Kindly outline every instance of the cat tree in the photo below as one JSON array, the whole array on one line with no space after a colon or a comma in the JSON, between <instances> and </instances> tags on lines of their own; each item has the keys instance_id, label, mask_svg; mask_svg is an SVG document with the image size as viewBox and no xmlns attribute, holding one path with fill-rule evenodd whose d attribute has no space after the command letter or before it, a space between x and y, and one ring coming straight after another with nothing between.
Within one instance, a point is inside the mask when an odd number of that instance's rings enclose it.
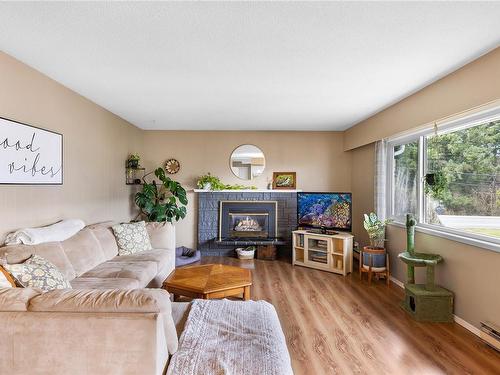
<instances>
[{"instance_id":1,"label":"cat tree","mask_svg":"<svg viewBox=\"0 0 500 375\"><path fill-rule=\"evenodd\" d=\"M407 264L407 279L405 285L405 299L401 306L415 319L419 321L446 322L453 322L453 293L446 289L435 285L435 266L444 260L441 256L436 254L419 253L415 252L415 229L416 221L411 214L407 214L406 218L407 238L407 248L405 252L399 254L398 256L403 262ZM426 267L426 284L415 284L415 267Z\"/></svg>"}]
</instances>

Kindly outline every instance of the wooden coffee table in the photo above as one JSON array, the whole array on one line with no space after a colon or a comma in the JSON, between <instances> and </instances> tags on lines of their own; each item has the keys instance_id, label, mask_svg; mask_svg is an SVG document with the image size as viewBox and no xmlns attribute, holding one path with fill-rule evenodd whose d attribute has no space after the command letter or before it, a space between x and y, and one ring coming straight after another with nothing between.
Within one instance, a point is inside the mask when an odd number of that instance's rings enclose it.
<instances>
[{"instance_id":1,"label":"wooden coffee table","mask_svg":"<svg viewBox=\"0 0 500 375\"><path fill-rule=\"evenodd\" d=\"M174 295L174 301L181 295L193 298L212 299L222 298L232 296L243 295L244 300L250 300L250 288L252 281L250 270L238 267L219 264L206 264L179 268L174 270L163 283L163 288Z\"/></svg>"}]
</instances>

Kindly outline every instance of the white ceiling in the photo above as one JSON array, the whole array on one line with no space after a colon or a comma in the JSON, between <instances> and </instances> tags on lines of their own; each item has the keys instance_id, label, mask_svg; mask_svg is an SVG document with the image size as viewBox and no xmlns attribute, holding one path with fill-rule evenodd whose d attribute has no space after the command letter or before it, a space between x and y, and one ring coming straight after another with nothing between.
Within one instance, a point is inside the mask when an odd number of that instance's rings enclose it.
<instances>
[{"instance_id":1,"label":"white ceiling","mask_svg":"<svg viewBox=\"0 0 500 375\"><path fill-rule=\"evenodd\" d=\"M0 49L44 73L139 127L146 129L241 130L343 130L364 119L500 45L500 3L428 2L397 3L313 2L267 3L263 2L105 3L0 3Z\"/></svg>"}]
</instances>

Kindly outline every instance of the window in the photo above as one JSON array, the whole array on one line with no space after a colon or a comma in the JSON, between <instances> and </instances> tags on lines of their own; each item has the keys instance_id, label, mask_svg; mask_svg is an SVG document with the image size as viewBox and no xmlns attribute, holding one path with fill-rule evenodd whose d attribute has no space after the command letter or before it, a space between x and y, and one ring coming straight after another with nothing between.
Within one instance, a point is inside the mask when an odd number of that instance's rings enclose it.
<instances>
[{"instance_id":1,"label":"window","mask_svg":"<svg viewBox=\"0 0 500 375\"><path fill-rule=\"evenodd\" d=\"M411 213L416 216L418 212L417 207L418 168L418 141L413 141L408 143L400 144L392 146L392 153L394 162L394 166L392 176L393 189L392 200L392 215L399 221L404 222L406 213Z\"/></svg>"},{"instance_id":2,"label":"window","mask_svg":"<svg viewBox=\"0 0 500 375\"><path fill-rule=\"evenodd\" d=\"M412 213L417 219L421 228L429 228L500 244L500 107L496 109L457 120L437 127L423 130L416 134L393 140L388 142L388 191L390 195L388 202L388 211L396 222L404 223L406 213Z\"/></svg>"}]
</instances>

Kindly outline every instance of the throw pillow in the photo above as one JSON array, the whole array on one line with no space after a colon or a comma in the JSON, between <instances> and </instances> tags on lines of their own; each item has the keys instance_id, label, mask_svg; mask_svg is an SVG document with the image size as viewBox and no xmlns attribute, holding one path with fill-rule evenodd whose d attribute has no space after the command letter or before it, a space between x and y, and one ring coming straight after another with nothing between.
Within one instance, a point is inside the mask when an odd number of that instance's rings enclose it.
<instances>
[{"instance_id":1,"label":"throw pillow","mask_svg":"<svg viewBox=\"0 0 500 375\"><path fill-rule=\"evenodd\" d=\"M14 277L18 284L24 287L29 287L38 288L44 291L48 291L56 289L72 289L71 285L61 272L55 265L43 258L37 255L33 255L23 263L13 264L4 264L4 268Z\"/></svg>"},{"instance_id":2,"label":"throw pillow","mask_svg":"<svg viewBox=\"0 0 500 375\"><path fill-rule=\"evenodd\" d=\"M146 229L145 222L141 221L142 222L130 223L125 223L113 226L112 228L118 243L118 249L119 255L128 255L144 251L151 250L152 248L149 236Z\"/></svg>"},{"instance_id":3,"label":"throw pillow","mask_svg":"<svg viewBox=\"0 0 500 375\"><path fill-rule=\"evenodd\" d=\"M3 288L16 287L15 281L8 271L4 269L4 268L0 263L0 288Z\"/></svg>"}]
</instances>

